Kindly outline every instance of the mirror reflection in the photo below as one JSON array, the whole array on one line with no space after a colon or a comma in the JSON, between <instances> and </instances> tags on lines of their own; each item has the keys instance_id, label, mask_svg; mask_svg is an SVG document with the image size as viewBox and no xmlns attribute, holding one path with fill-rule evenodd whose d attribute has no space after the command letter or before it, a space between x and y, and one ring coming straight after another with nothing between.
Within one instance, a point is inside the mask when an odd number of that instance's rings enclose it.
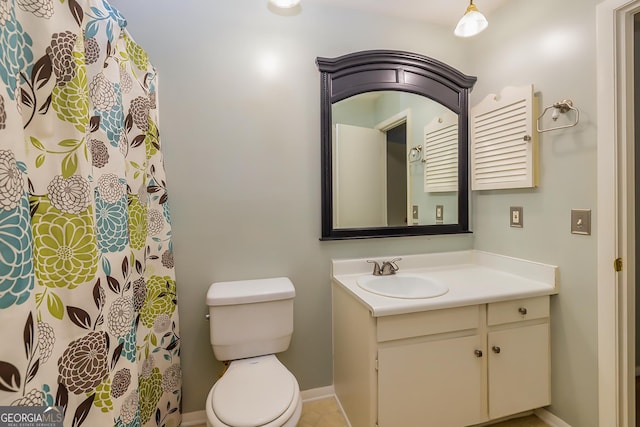
<instances>
[{"instance_id":1,"label":"mirror reflection","mask_svg":"<svg viewBox=\"0 0 640 427\"><path fill-rule=\"evenodd\" d=\"M388 50L372 50L351 53L335 58L316 57L321 83L321 240L469 233L468 152L468 93L477 80L437 60L416 53Z\"/></svg>"},{"instance_id":2,"label":"mirror reflection","mask_svg":"<svg viewBox=\"0 0 640 427\"><path fill-rule=\"evenodd\" d=\"M458 223L458 115L441 104L423 96L407 92L389 90L363 93L355 95L332 104L332 137L333 228L355 228L452 224Z\"/></svg>"}]
</instances>

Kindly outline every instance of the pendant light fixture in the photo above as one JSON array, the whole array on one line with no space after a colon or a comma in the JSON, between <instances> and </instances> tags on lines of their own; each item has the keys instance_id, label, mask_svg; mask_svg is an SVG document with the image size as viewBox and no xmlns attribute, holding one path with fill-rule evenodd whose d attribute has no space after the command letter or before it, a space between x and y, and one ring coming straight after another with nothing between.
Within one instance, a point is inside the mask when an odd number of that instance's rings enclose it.
<instances>
[{"instance_id":1,"label":"pendant light fixture","mask_svg":"<svg viewBox=\"0 0 640 427\"><path fill-rule=\"evenodd\" d=\"M278 8L284 9L288 9L292 8L296 6L300 3L300 0L269 0L269 2L273 5Z\"/></svg>"},{"instance_id":2,"label":"pendant light fixture","mask_svg":"<svg viewBox=\"0 0 640 427\"><path fill-rule=\"evenodd\" d=\"M488 22L484 15L478 11L477 7L473 4L473 0L470 0L470 3L465 13L458 23L454 31L454 34L459 37L470 37L478 34L488 27Z\"/></svg>"}]
</instances>

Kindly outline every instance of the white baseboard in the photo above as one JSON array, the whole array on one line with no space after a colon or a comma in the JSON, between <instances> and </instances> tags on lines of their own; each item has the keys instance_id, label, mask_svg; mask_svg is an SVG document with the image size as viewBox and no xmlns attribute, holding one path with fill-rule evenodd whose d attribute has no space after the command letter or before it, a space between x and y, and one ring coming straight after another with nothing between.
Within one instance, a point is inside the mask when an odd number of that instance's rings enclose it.
<instances>
[{"instance_id":1,"label":"white baseboard","mask_svg":"<svg viewBox=\"0 0 640 427\"><path fill-rule=\"evenodd\" d=\"M329 386L323 387L301 391L302 402L307 402L326 398L335 396L335 391L333 385Z\"/></svg>"},{"instance_id":2,"label":"white baseboard","mask_svg":"<svg viewBox=\"0 0 640 427\"><path fill-rule=\"evenodd\" d=\"M337 396L334 395L335 399L342 414L345 421L346 421L347 427L352 427L344 409L340 401Z\"/></svg>"},{"instance_id":3,"label":"white baseboard","mask_svg":"<svg viewBox=\"0 0 640 427\"><path fill-rule=\"evenodd\" d=\"M335 396L334 386L323 387L301 391L301 395L303 402L307 402L326 398ZM183 413L181 427L192 427L206 424L206 411L203 410Z\"/></svg>"},{"instance_id":4,"label":"white baseboard","mask_svg":"<svg viewBox=\"0 0 640 427\"><path fill-rule=\"evenodd\" d=\"M545 409L541 408L533 411L535 415L547 424L552 427L572 427L567 423L561 419Z\"/></svg>"},{"instance_id":5,"label":"white baseboard","mask_svg":"<svg viewBox=\"0 0 640 427\"><path fill-rule=\"evenodd\" d=\"M308 390L301 391L301 395L303 402L308 402L331 397L335 397L335 391L333 386L327 386ZM183 413L181 427L193 427L207 424L206 423L206 414L205 410L202 410L185 413ZM550 412L544 409L537 409L532 412L551 427L571 427L571 426ZM341 410L343 410L339 401L337 402Z\"/></svg>"}]
</instances>

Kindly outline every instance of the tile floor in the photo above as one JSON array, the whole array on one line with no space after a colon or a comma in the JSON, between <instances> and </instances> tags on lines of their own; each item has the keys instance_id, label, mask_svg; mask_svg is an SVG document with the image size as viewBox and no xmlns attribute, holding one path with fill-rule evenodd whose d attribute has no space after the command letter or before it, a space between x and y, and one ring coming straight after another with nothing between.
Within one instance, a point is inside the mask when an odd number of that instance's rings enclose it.
<instances>
[{"instance_id":1,"label":"tile floor","mask_svg":"<svg viewBox=\"0 0 640 427\"><path fill-rule=\"evenodd\" d=\"M329 398L315 400L304 403L301 417L297 427L347 427L347 424L334 397ZM548 427L548 425L536 417L532 415L521 418L500 422L491 427ZM204 425L196 427L207 427Z\"/></svg>"},{"instance_id":2,"label":"tile floor","mask_svg":"<svg viewBox=\"0 0 640 427\"><path fill-rule=\"evenodd\" d=\"M334 397L310 401L304 403L300 420L297 425L297 427L347 427L348 425Z\"/></svg>"},{"instance_id":3,"label":"tile floor","mask_svg":"<svg viewBox=\"0 0 640 427\"><path fill-rule=\"evenodd\" d=\"M501 422L493 425L490 427L550 427L546 423L541 420L534 415L524 417L510 420Z\"/></svg>"}]
</instances>

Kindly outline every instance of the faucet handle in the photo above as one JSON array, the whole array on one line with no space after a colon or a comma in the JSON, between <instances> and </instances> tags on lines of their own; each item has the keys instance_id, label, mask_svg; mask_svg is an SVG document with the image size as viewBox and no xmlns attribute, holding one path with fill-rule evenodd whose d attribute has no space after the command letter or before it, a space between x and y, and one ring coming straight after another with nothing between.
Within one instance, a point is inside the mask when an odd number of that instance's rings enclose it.
<instances>
[{"instance_id":1,"label":"faucet handle","mask_svg":"<svg viewBox=\"0 0 640 427\"><path fill-rule=\"evenodd\" d=\"M372 260L367 260L367 263L372 263L374 264L373 275L377 276L381 275L381 268L380 264L376 261Z\"/></svg>"},{"instance_id":2,"label":"faucet handle","mask_svg":"<svg viewBox=\"0 0 640 427\"><path fill-rule=\"evenodd\" d=\"M401 260L401 258L395 258L393 259L388 261L384 261L382 264L381 271L381 275L390 275L394 274L399 270L399 266L395 263Z\"/></svg>"},{"instance_id":3,"label":"faucet handle","mask_svg":"<svg viewBox=\"0 0 640 427\"><path fill-rule=\"evenodd\" d=\"M393 265L395 271L396 269L396 272L399 268L397 264L396 263L397 261L401 261L403 259L400 257L396 258L395 258L389 261L388 262Z\"/></svg>"}]
</instances>

